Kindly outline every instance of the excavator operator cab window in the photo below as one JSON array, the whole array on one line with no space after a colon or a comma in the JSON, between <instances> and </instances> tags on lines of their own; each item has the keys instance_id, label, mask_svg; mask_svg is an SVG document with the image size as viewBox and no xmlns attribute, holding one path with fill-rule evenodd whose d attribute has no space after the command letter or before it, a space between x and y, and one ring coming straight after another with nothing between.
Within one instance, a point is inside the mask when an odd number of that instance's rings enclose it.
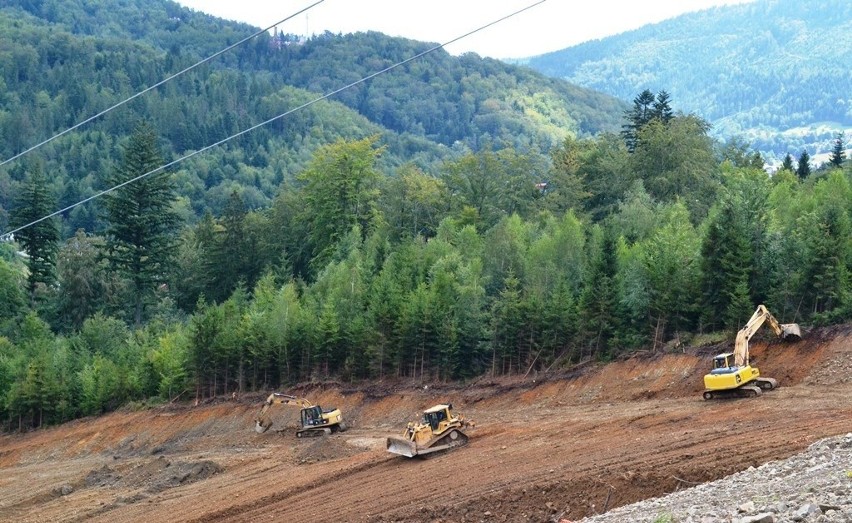
<instances>
[{"instance_id":1,"label":"excavator operator cab window","mask_svg":"<svg viewBox=\"0 0 852 523\"><path fill-rule=\"evenodd\" d=\"M302 409L302 418L303 426L314 425L321 424L322 420L321 412L321 408L317 406Z\"/></svg>"},{"instance_id":2,"label":"excavator operator cab window","mask_svg":"<svg viewBox=\"0 0 852 523\"><path fill-rule=\"evenodd\" d=\"M715 358L714 359L714 369L717 369L727 367L726 360L723 356L719 356Z\"/></svg>"}]
</instances>

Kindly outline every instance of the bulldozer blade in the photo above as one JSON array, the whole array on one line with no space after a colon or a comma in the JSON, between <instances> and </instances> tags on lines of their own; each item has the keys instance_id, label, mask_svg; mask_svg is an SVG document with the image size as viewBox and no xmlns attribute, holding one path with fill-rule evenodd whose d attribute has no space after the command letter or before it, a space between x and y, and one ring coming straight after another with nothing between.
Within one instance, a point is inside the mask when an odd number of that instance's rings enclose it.
<instances>
[{"instance_id":1,"label":"bulldozer blade","mask_svg":"<svg viewBox=\"0 0 852 523\"><path fill-rule=\"evenodd\" d=\"M388 437L386 443L388 452L408 457L413 457L418 454L416 446L413 442L404 439L392 437Z\"/></svg>"},{"instance_id":2,"label":"bulldozer blade","mask_svg":"<svg viewBox=\"0 0 852 523\"><path fill-rule=\"evenodd\" d=\"M782 332L782 339L790 341L796 341L801 339L801 330L798 324L784 324L780 325Z\"/></svg>"}]
</instances>

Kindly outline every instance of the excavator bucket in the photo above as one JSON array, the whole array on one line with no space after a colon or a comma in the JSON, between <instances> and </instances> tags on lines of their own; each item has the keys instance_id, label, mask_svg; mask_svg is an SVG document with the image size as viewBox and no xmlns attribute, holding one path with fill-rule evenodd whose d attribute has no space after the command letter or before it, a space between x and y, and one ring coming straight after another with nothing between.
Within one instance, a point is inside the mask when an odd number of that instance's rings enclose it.
<instances>
[{"instance_id":1,"label":"excavator bucket","mask_svg":"<svg viewBox=\"0 0 852 523\"><path fill-rule=\"evenodd\" d=\"M265 424L260 420L256 420L255 427L255 431L260 434L265 433L272 425L271 421L266 424Z\"/></svg>"},{"instance_id":2,"label":"excavator bucket","mask_svg":"<svg viewBox=\"0 0 852 523\"><path fill-rule=\"evenodd\" d=\"M394 437L387 437L387 450L392 453L408 457L413 457L417 455L417 449L415 443L405 439Z\"/></svg>"},{"instance_id":3,"label":"excavator bucket","mask_svg":"<svg viewBox=\"0 0 852 523\"><path fill-rule=\"evenodd\" d=\"M799 325L794 323L795 324L784 324L780 325L782 331L781 338L789 341L795 341L800 340L802 336L801 331Z\"/></svg>"}]
</instances>

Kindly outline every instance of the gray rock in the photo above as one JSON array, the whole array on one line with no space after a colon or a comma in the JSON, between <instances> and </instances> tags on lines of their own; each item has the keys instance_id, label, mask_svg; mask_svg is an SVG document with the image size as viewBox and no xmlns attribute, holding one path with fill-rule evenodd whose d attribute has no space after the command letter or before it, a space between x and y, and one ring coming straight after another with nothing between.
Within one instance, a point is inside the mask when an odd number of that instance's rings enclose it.
<instances>
[{"instance_id":1,"label":"gray rock","mask_svg":"<svg viewBox=\"0 0 852 523\"><path fill-rule=\"evenodd\" d=\"M751 516L740 519L740 523L775 523L776 520L774 515L770 513L763 513Z\"/></svg>"},{"instance_id":2,"label":"gray rock","mask_svg":"<svg viewBox=\"0 0 852 523\"><path fill-rule=\"evenodd\" d=\"M794 514L803 518L807 518L812 515L819 513L821 513L820 507L812 503L807 503L799 508Z\"/></svg>"}]
</instances>

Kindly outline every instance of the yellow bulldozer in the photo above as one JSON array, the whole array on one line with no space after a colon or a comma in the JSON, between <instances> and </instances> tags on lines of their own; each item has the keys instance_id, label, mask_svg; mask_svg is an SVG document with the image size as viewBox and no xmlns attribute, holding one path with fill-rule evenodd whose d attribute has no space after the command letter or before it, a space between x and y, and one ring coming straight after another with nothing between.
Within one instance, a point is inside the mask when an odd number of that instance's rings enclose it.
<instances>
[{"instance_id":1,"label":"yellow bulldozer","mask_svg":"<svg viewBox=\"0 0 852 523\"><path fill-rule=\"evenodd\" d=\"M452 403L436 405L424 411L422 421L418 423L410 422L401 437L387 437L387 448L388 452L408 457L420 456L444 450L456 448L467 444L469 439L462 429L473 425L460 414L454 414Z\"/></svg>"},{"instance_id":2,"label":"yellow bulldozer","mask_svg":"<svg viewBox=\"0 0 852 523\"><path fill-rule=\"evenodd\" d=\"M259 433L265 433L273 424L269 411L273 405L290 405L300 407L300 415L301 427L295 432L298 438L319 436L347 430L340 410L336 408L325 410L306 399L275 392L269 395L255 420L255 431Z\"/></svg>"},{"instance_id":3,"label":"yellow bulldozer","mask_svg":"<svg viewBox=\"0 0 852 523\"><path fill-rule=\"evenodd\" d=\"M704 378L704 387L703 398L707 400L731 397L751 397L758 396L764 391L768 391L777 387L777 381L772 378L762 377L758 368L750 365L748 342L756 332L765 322L769 323L775 334L783 339L790 341L801 339L801 330L798 324L779 324L765 306L761 304L743 328L737 334L733 353L723 353L714 357L712 370Z\"/></svg>"}]
</instances>

